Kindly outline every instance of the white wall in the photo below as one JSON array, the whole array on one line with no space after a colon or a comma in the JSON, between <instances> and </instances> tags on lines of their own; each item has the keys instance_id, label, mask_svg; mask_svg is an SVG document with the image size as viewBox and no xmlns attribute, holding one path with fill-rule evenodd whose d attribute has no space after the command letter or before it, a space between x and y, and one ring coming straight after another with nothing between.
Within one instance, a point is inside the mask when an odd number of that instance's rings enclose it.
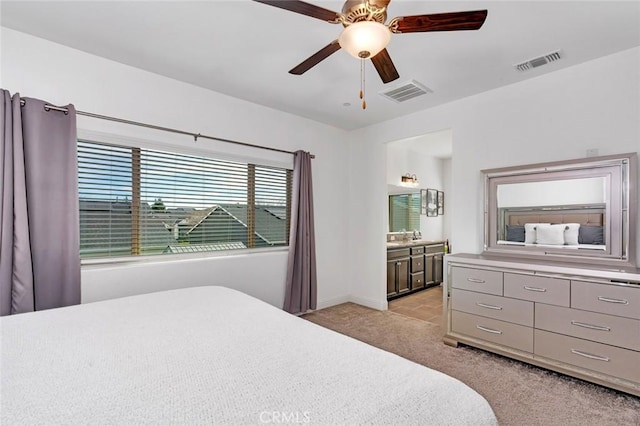
<instances>
[{"instance_id":1,"label":"white wall","mask_svg":"<svg viewBox=\"0 0 640 426\"><path fill-rule=\"evenodd\" d=\"M418 152L413 151L402 147L402 143L396 143L387 145L386 175L388 185L401 186L401 177L407 173L416 175L420 183L418 188L405 188L402 192L399 188L395 193L418 193L421 188L436 189L440 191L444 191L446 169L444 166L444 160ZM424 239L429 240L439 240L446 238L444 230L444 216L430 217L424 215L420 215L420 230Z\"/></svg>"},{"instance_id":2,"label":"white wall","mask_svg":"<svg viewBox=\"0 0 640 426\"><path fill-rule=\"evenodd\" d=\"M415 152L408 151L408 155L409 167L418 171L421 183L419 187L427 189L435 189L439 191L444 191L444 175L443 160L435 157L429 156ZM420 219L421 231L423 239L433 241L444 239L444 216L429 217L421 214Z\"/></svg>"},{"instance_id":3,"label":"white wall","mask_svg":"<svg viewBox=\"0 0 640 426\"><path fill-rule=\"evenodd\" d=\"M351 147L350 164L352 188L369 187L367 191L351 192L351 208L357 207L362 214L348 223L351 240L369 235L351 259L357 270L352 270L352 280L358 279L361 284L354 284L353 292L356 297L383 301L385 251L383 235L388 211L383 208L386 196L385 155L387 142L413 137L445 128L452 128L453 146L451 184L445 204L451 221L451 243L454 252L481 252L483 241L482 201L483 197L481 170L485 169L585 157L587 149L596 148L602 155L640 151L640 47L629 50L417 113L389 121L354 132Z\"/></svg>"},{"instance_id":4,"label":"white wall","mask_svg":"<svg viewBox=\"0 0 640 426\"><path fill-rule=\"evenodd\" d=\"M451 211L449 201L452 194L452 190L453 188L451 184L452 176L452 158L447 159L443 160L443 173L444 181L443 179L444 203L444 215L442 216L443 220L443 238L450 239L451 233Z\"/></svg>"},{"instance_id":5,"label":"white wall","mask_svg":"<svg viewBox=\"0 0 640 426\"><path fill-rule=\"evenodd\" d=\"M243 101L104 59L2 27L1 38L1 86L11 92L61 105L72 103L80 110L293 151L299 149L310 151L317 157L313 161L318 273L318 299L320 307L348 300L350 289L348 281L348 244L340 237L346 234L347 220L343 214L336 214L335 206L348 204L347 192L343 183L347 180L348 150L345 132L319 123ZM250 256L239 255L165 262L83 267L82 276L83 302L151 291L192 285L225 284L245 291L279 307L284 299L285 270L287 251ZM236 155L273 160L273 155L261 150L242 150L232 145L201 140L195 143L192 138L147 131L129 126L114 125L95 119L80 118L78 123L79 129L113 133L150 139L167 146L194 147L205 152L222 151Z\"/></svg>"},{"instance_id":6,"label":"white wall","mask_svg":"<svg viewBox=\"0 0 640 426\"><path fill-rule=\"evenodd\" d=\"M409 164L409 158L411 154L407 149L403 148L397 144L393 145L391 144L387 146L387 154L386 167L387 183L391 185L400 186L402 185L400 177L408 173L412 175L415 174L422 183L422 177L419 171L413 169ZM407 192L413 192L418 189L408 187Z\"/></svg>"}]
</instances>

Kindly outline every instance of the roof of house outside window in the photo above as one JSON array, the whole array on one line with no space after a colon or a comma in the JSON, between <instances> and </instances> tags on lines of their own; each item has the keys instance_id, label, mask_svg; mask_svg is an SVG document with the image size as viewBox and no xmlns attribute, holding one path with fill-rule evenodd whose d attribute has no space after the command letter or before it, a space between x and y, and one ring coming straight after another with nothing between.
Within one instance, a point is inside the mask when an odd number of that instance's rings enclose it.
<instances>
[{"instance_id":1,"label":"roof of house outside window","mask_svg":"<svg viewBox=\"0 0 640 426\"><path fill-rule=\"evenodd\" d=\"M141 246L146 250L169 253L247 248L246 232L247 224L247 205L229 204L214 205L205 209L181 208L168 208L164 210L153 210L149 204L143 202L140 206ZM84 255L98 255L106 250L121 252L126 255L131 246L131 216L132 206L130 200L102 200L80 199L81 251ZM286 244L286 207L278 205L257 205L255 211L255 246L260 247ZM209 232L218 229L220 223L229 231L221 237ZM190 245L197 248L190 250L182 248ZM218 222L226 217L227 222ZM225 237L228 241L220 240Z\"/></svg>"}]
</instances>

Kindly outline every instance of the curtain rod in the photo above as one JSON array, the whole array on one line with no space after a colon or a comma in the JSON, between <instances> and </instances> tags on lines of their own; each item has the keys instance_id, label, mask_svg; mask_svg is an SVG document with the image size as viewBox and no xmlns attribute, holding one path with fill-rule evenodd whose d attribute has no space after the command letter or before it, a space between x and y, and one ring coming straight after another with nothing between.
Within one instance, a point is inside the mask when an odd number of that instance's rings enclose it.
<instances>
[{"instance_id":1,"label":"curtain rod","mask_svg":"<svg viewBox=\"0 0 640 426\"><path fill-rule=\"evenodd\" d=\"M113 117L87 112L76 110L76 114L79 115L127 124L132 125L179 134L192 136L196 142L200 138L235 144L243 146L262 149L289 154L295 154L294 152L286 150L258 145L237 141L189 132L181 130L144 123ZM67 114L69 109L48 104L44 104L45 111L54 110L63 112ZM25 105L26 101L21 98L21 106ZM311 154L311 158L315 158L315 155Z\"/></svg>"}]
</instances>

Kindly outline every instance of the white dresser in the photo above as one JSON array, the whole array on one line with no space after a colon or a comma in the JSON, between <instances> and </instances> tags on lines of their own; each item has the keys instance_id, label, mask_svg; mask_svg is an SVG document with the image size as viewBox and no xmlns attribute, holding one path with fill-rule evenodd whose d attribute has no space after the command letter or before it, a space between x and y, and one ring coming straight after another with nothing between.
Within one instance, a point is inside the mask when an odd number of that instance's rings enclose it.
<instances>
[{"instance_id":1,"label":"white dresser","mask_svg":"<svg viewBox=\"0 0 640 426\"><path fill-rule=\"evenodd\" d=\"M566 263L540 262L524 259L466 254L454 254L445 256L444 311L446 322L445 343L454 346L463 343L629 393L640 396L640 270L593 269Z\"/></svg>"}]
</instances>

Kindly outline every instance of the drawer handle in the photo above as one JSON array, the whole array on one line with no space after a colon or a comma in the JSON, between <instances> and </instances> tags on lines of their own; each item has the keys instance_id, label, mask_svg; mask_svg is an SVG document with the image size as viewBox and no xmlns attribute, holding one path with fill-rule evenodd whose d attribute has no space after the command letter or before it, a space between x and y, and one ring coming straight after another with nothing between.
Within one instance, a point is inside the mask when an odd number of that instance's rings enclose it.
<instances>
[{"instance_id":1,"label":"drawer handle","mask_svg":"<svg viewBox=\"0 0 640 426\"><path fill-rule=\"evenodd\" d=\"M524 289L530 291L541 292L545 292L548 290L545 288L538 288L536 287L524 286Z\"/></svg>"},{"instance_id":2,"label":"drawer handle","mask_svg":"<svg viewBox=\"0 0 640 426\"><path fill-rule=\"evenodd\" d=\"M608 362L611 360L607 357L606 357L595 355L583 352L573 349L571 349L571 353L585 357L591 359Z\"/></svg>"},{"instance_id":3,"label":"drawer handle","mask_svg":"<svg viewBox=\"0 0 640 426\"><path fill-rule=\"evenodd\" d=\"M495 310L502 310L503 308L499 306L490 305L478 302L476 305L482 307Z\"/></svg>"},{"instance_id":4,"label":"drawer handle","mask_svg":"<svg viewBox=\"0 0 640 426\"><path fill-rule=\"evenodd\" d=\"M606 331L611 331L610 327L593 325L572 320L571 323L573 325L582 327L595 330Z\"/></svg>"},{"instance_id":5,"label":"drawer handle","mask_svg":"<svg viewBox=\"0 0 640 426\"><path fill-rule=\"evenodd\" d=\"M492 329L488 328L478 325L476 325L476 328L481 330L484 331L495 334L502 334L502 331Z\"/></svg>"},{"instance_id":6,"label":"drawer handle","mask_svg":"<svg viewBox=\"0 0 640 426\"><path fill-rule=\"evenodd\" d=\"M485 283L486 281L481 279L475 278L467 278L467 281L475 283Z\"/></svg>"},{"instance_id":7,"label":"drawer handle","mask_svg":"<svg viewBox=\"0 0 640 426\"><path fill-rule=\"evenodd\" d=\"M613 299L605 297L598 297L598 300L605 302L621 304L625 304L626 305L628 304L628 300L622 299Z\"/></svg>"},{"instance_id":8,"label":"drawer handle","mask_svg":"<svg viewBox=\"0 0 640 426\"><path fill-rule=\"evenodd\" d=\"M402 263L403 262L397 262L396 265L400 266Z\"/></svg>"}]
</instances>

